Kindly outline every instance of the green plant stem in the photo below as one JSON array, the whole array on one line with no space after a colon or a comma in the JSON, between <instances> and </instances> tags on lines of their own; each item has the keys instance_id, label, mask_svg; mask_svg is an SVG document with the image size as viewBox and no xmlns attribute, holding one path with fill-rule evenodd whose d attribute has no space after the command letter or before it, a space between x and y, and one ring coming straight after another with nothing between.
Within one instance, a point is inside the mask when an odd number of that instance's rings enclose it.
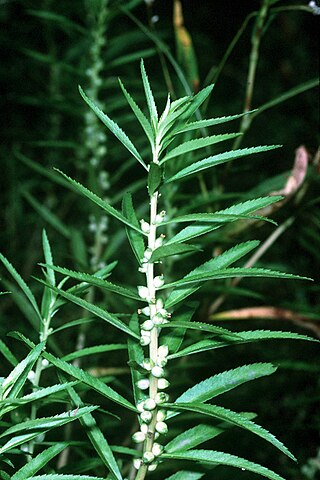
<instances>
[{"instance_id":1,"label":"green plant stem","mask_svg":"<svg viewBox=\"0 0 320 480\"><path fill-rule=\"evenodd\" d=\"M255 23L254 29L251 42L252 46L250 54L249 66L247 80L247 84L243 112L249 112L252 107L252 102L259 56L260 45L263 33L263 29L267 18L270 0L263 0L263 2ZM251 124L251 120L250 115L243 115L240 126L240 131L243 135L237 137L233 145L233 149L238 149L242 142L244 134L247 132Z\"/></svg>"}]
</instances>

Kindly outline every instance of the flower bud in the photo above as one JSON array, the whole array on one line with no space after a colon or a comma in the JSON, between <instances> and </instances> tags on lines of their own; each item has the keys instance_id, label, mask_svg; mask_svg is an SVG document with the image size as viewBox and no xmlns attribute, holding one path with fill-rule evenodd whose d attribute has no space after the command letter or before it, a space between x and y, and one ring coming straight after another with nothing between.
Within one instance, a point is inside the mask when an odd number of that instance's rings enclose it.
<instances>
[{"instance_id":1,"label":"flower bud","mask_svg":"<svg viewBox=\"0 0 320 480\"><path fill-rule=\"evenodd\" d=\"M164 279L163 275L159 275L161 276L156 276L153 281L154 286L155 288L159 288L163 286L164 284Z\"/></svg>"},{"instance_id":2,"label":"flower bud","mask_svg":"<svg viewBox=\"0 0 320 480\"><path fill-rule=\"evenodd\" d=\"M139 412L143 412L144 410L144 405L145 401L142 401L138 403L137 406L136 406Z\"/></svg>"},{"instance_id":3,"label":"flower bud","mask_svg":"<svg viewBox=\"0 0 320 480\"><path fill-rule=\"evenodd\" d=\"M150 358L145 358L142 363L142 367L146 370L149 371L151 371L154 366L154 364L153 360L149 359Z\"/></svg>"},{"instance_id":4,"label":"flower bud","mask_svg":"<svg viewBox=\"0 0 320 480\"><path fill-rule=\"evenodd\" d=\"M158 237L155 241L155 245L154 243L155 248L157 248L163 245L163 237Z\"/></svg>"},{"instance_id":5,"label":"flower bud","mask_svg":"<svg viewBox=\"0 0 320 480\"><path fill-rule=\"evenodd\" d=\"M163 357L157 357L157 362L156 362L158 366L163 367L167 364L167 358Z\"/></svg>"},{"instance_id":6,"label":"flower bud","mask_svg":"<svg viewBox=\"0 0 320 480\"><path fill-rule=\"evenodd\" d=\"M149 451L148 451L144 453L142 458L144 463L146 464L151 463L154 459L155 457L153 453Z\"/></svg>"},{"instance_id":7,"label":"flower bud","mask_svg":"<svg viewBox=\"0 0 320 480\"><path fill-rule=\"evenodd\" d=\"M142 432L141 431L134 433L132 436L132 441L135 443L140 443L144 442L146 435Z\"/></svg>"},{"instance_id":8,"label":"flower bud","mask_svg":"<svg viewBox=\"0 0 320 480\"><path fill-rule=\"evenodd\" d=\"M163 368L157 365L152 368L151 372L154 377L159 378L164 377L165 373Z\"/></svg>"},{"instance_id":9,"label":"flower bud","mask_svg":"<svg viewBox=\"0 0 320 480\"><path fill-rule=\"evenodd\" d=\"M152 419L152 412L148 411L143 411L140 415L140 417L143 422L149 424Z\"/></svg>"},{"instance_id":10,"label":"flower bud","mask_svg":"<svg viewBox=\"0 0 320 480\"><path fill-rule=\"evenodd\" d=\"M166 418L167 415L165 410L159 410L157 413L157 414L156 418L157 422L163 422Z\"/></svg>"},{"instance_id":11,"label":"flower bud","mask_svg":"<svg viewBox=\"0 0 320 480\"><path fill-rule=\"evenodd\" d=\"M154 327L153 321L151 320L146 320L141 326L142 329L148 331L152 330Z\"/></svg>"},{"instance_id":12,"label":"flower bud","mask_svg":"<svg viewBox=\"0 0 320 480\"><path fill-rule=\"evenodd\" d=\"M157 422L155 428L158 433L162 434L166 434L168 431L168 427L166 423L162 422Z\"/></svg>"},{"instance_id":13,"label":"flower bud","mask_svg":"<svg viewBox=\"0 0 320 480\"><path fill-rule=\"evenodd\" d=\"M152 453L156 456L162 455L160 454L163 452L164 448L163 446L155 442L153 445L152 449Z\"/></svg>"},{"instance_id":14,"label":"flower bud","mask_svg":"<svg viewBox=\"0 0 320 480\"><path fill-rule=\"evenodd\" d=\"M136 459L133 460L133 464L135 469L138 470L139 470L140 467L142 463L141 459L136 458Z\"/></svg>"},{"instance_id":15,"label":"flower bud","mask_svg":"<svg viewBox=\"0 0 320 480\"><path fill-rule=\"evenodd\" d=\"M148 398L149 399L145 400L144 405L144 409L148 411L151 411L155 409L156 407L156 403L154 399Z\"/></svg>"},{"instance_id":16,"label":"flower bud","mask_svg":"<svg viewBox=\"0 0 320 480\"><path fill-rule=\"evenodd\" d=\"M155 471L158 465L158 463L156 462L152 463L148 466L148 471L153 472L151 471Z\"/></svg>"},{"instance_id":17,"label":"flower bud","mask_svg":"<svg viewBox=\"0 0 320 480\"><path fill-rule=\"evenodd\" d=\"M163 390L169 387L170 384L168 380L164 378L160 378L158 381L158 389Z\"/></svg>"},{"instance_id":18,"label":"flower bud","mask_svg":"<svg viewBox=\"0 0 320 480\"><path fill-rule=\"evenodd\" d=\"M148 222L146 222L143 218L141 221L140 219L141 230L145 233L149 233L150 231L150 226Z\"/></svg>"},{"instance_id":19,"label":"flower bud","mask_svg":"<svg viewBox=\"0 0 320 480\"><path fill-rule=\"evenodd\" d=\"M150 384L149 379L140 379L140 380L136 382L137 389L138 387L140 390L144 390L148 389Z\"/></svg>"},{"instance_id":20,"label":"flower bud","mask_svg":"<svg viewBox=\"0 0 320 480\"><path fill-rule=\"evenodd\" d=\"M141 334L140 341L140 345L142 346L146 346L150 344L151 340L150 336L142 335Z\"/></svg>"},{"instance_id":21,"label":"flower bud","mask_svg":"<svg viewBox=\"0 0 320 480\"><path fill-rule=\"evenodd\" d=\"M169 400L169 395L163 392L158 392L155 398L155 403L156 401L157 405L165 403Z\"/></svg>"},{"instance_id":22,"label":"flower bud","mask_svg":"<svg viewBox=\"0 0 320 480\"><path fill-rule=\"evenodd\" d=\"M168 356L169 350L168 346L166 345L161 345L158 349L157 353L159 357L163 357L164 358Z\"/></svg>"},{"instance_id":23,"label":"flower bud","mask_svg":"<svg viewBox=\"0 0 320 480\"><path fill-rule=\"evenodd\" d=\"M143 260L147 262L149 262L147 261L151 258L153 251L152 249L148 247L144 252L144 258Z\"/></svg>"},{"instance_id":24,"label":"flower bud","mask_svg":"<svg viewBox=\"0 0 320 480\"><path fill-rule=\"evenodd\" d=\"M148 307L143 307L145 308L141 309L141 313L147 316L150 316L150 308Z\"/></svg>"},{"instance_id":25,"label":"flower bud","mask_svg":"<svg viewBox=\"0 0 320 480\"><path fill-rule=\"evenodd\" d=\"M148 300L149 292L149 291L147 287L145 286L138 286L138 293L141 298L146 300L147 298Z\"/></svg>"},{"instance_id":26,"label":"flower bud","mask_svg":"<svg viewBox=\"0 0 320 480\"><path fill-rule=\"evenodd\" d=\"M164 320L163 316L159 313L158 313L152 317L152 320L155 325L159 325L163 324L163 320Z\"/></svg>"},{"instance_id":27,"label":"flower bud","mask_svg":"<svg viewBox=\"0 0 320 480\"><path fill-rule=\"evenodd\" d=\"M146 435L148 431L148 427L149 428L147 424L145 424L145 423L140 426L140 431L144 434Z\"/></svg>"},{"instance_id":28,"label":"flower bud","mask_svg":"<svg viewBox=\"0 0 320 480\"><path fill-rule=\"evenodd\" d=\"M163 308L164 307L164 303L162 298L158 298L156 302L157 311L158 310L159 310Z\"/></svg>"}]
</instances>

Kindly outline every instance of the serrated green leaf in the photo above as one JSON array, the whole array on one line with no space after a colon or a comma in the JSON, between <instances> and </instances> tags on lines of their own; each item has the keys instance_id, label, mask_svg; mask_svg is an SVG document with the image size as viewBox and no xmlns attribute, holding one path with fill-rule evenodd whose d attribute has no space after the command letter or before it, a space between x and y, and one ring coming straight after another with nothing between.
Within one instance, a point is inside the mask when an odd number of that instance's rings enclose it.
<instances>
[{"instance_id":1,"label":"serrated green leaf","mask_svg":"<svg viewBox=\"0 0 320 480\"><path fill-rule=\"evenodd\" d=\"M266 146L253 147L241 149L230 151L215 155L209 157L194 163L189 166L184 168L177 173L171 177L165 180L165 183L169 183L173 181L181 179L188 176L199 172L234 159L253 154L268 151L280 147L280 145L272 145Z\"/></svg>"},{"instance_id":2,"label":"serrated green leaf","mask_svg":"<svg viewBox=\"0 0 320 480\"><path fill-rule=\"evenodd\" d=\"M135 407L127 400L121 395L114 390L99 379L89 374L80 368L76 367L75 366L55 357L51 354L44 352L43 354L44 358L45 358L57 368L61 370L86 384L104 396L124 407L132 411L136 411Z\"/></svg>"},{"instance_id":3,"label":"serrated green leaf","mask_svg":"<svg viewBox=\"0 0 320 480\"><path fill-rule=\"evenodd\" d=\"M81 272L77 272L66 268L52 265L43 264L39 264L48 268L58 272L69 277L79 280L88 284L103 288L114 293L139 301L141 301L141 299L134 290L118 285L113 284L96 276Z\"/></svg>"},{"instance_id":4,"label":"serrated green leaf","mask_svg":"<svg viewBox=\"0 0 320 480\"><path fill-rule=\"evenodd\" d=\"M277 225L276 222L269 218L257 215L246 215L244 214L240 215L224 214L218 212L214 213L201 213L189 214L177 217L167 220L163 221L162 224L179 223L186 222L217 223L223 223L221 224L232 222L239 220L253 220L266 221Z\"/></svg>"},{"instance_id":5,"label":"serrated green leaf","mask_svg":"<svg viewBox=\"0 0 320 480\"><path fill-rule=\"evenodd\" d=\"M99 307L87 301L72 294L52 286L43 281L39 279L37 280L47 286L63 297L72 302L105 321L117 328L130 335L137 338L137 335L132 332L127 325L120 320L114 315Z\"/></svg>"},{"instance_id":6,"label":"serrated green leaf","mask_svg":"<svg viewBox=\"0 0 320 480\"><path fill-rule=\"evenodd\" d=\"M90 317L85 317L81 318L68 322L53 330L51 334L52 335L60 331L77 326L89 323L91 323L96 320L95 319Z\"/></svg>"},{"instance_id":7,"label":"serrated green leaf","mask_svg":"<svg viewBox=\"0 0 320 480\"><path fill-rule=\"evenodd\" d=\"M231 134L223 134L204 137L187 141L174 148L170 151L161 159L160 164L162 164L171 159L189 152L215 144L237 137L241 134L237 133L233 133Z\"/></svg>"},{"instance_id":8,"label":"serrated green leaf","mask_svg":"<svg viewBox=\"0 0 320 480\"><path fill-rule=\"evenodd\" d=\"M105 437L100 429L91 413L88 413L80 418L80 423L84 428L88 437L92 444L102 461L109 469L117 480L123 480L117 463L115 459L111 449ZM78 394L73 388L69 388L69 395L72 400L73 404L77 406L82 405L82 401Z\"/></svg>"},{"instance_id":9,"label":"serrated green leaf","mask_svg":"<svg viewBox=\"0 0 320 480\"><path fill-rule=\"evenodd\" d=\"M165 446L165 451L169 453L186 451L195 447L202 443L212 439L224 432L224 429L204 424L200 424L187 430L184 432L178 435Z\"/></svg>"},{"instance_id":10,"label":"serrated green leaf","mask_svg":"<svg viewBox=\"0 0 320 480\"><path fill-rule=\"evenodd\" d=\"M231 331L224 328L215 326L200 322L193 322L181 320L173 320L166 324L161 325L161 328L168 328L173 329L177 328L198 330L197 331L209 332L220 336L234 338L241 338L241 333L237 334Z\"/></svg>"},{"instance_id":11,"label":"serrated green leaf","mask_svg":"<svg viewBox=\"0 0 320 480\"><path fill-rule=\"evenodd\" d=\"M181 395L174 401L177 403L206 402L249 381L255 380L264 376L270 375L278 369L270 363L254 363L256 364L246 365L214 375L190 388Z\"/></svg>"},{"instance_id":12,"label":"serrated green leaf","mask_svg":"<svg viewBox=\"0 0 320 480\"><path fill-rule=\"evenodd\" d=\"M138 381L146 376L141 374L133 365L135 364L141 365L144 359L144 354L142 346L137 342L134 341L130 338L128 338L128 349L129 361L128 363L130 367L132 380L133 392L136 406L140 402L145 399L147 395L141 390L137 387L137 381ZM129 325L132 330L138 335L140 335L139 320L137 314L133 314L130 321Z\"/></svg>"},{"instance_id":13,"label":"serrated green leaf","mask_svg":"<svg viewBox=\"0 0 320 480\"><path fill-rule=\"evenodd\" d=\"M104 124L128 150L141 164L147 171L146 165L138 151L131 141L125 133L119 126L116 122L115 122L99 109L97 105L89 98L87 96L79 85L79 91L82 97L88 105L93 111L97 116Z\"/></svg>"},{"instance_id":14,"label":"serrated green leaf","mask_svg":"<svg viewBox=\"0 0 320 480\"><path fill-rule=\"evenodd\" d=\"M53 260L51 248L47 235L45 230L43 230L42 235L42 242L45 261L45 262L48 266L52 266L53 264ZM55 276L54 272L51 268L47 268L46 272L47 272L48 279L50 280L51 284L55 286Z\"/></svg>"},{"instance_id":15,"label":"serrated green leaf","mask_svg":"<svg viewBox=\"0 0 320 480\"><path fill-rule=\"evenodd\" d=\"M141 260L144 255L145 246L144 244L143 235L136 230L126 229L127 236L132 249L140 266ZM139 229L139 224L134 208L131 194L128 191L123 198L122 207L123 213L128 220Z\"/></svg>"},{"instance_id":16,"label":"serrated green leaf","mask_svg":"<svg viewBox=\"0 0 320 480\"><path fill-rule=\"evenodd\" d=\"M104 200L99 197L88 189L78 182L69 177L60 170L56 169L57 173L58 172L72 184L80 193L88 198L100 207L105 211L112 216L116 218L126 225L137 231L141 234L144 234L140 229L133 224L118 211Z\"/></svg>"},{"instance_id":17,"label":"serrated green leaf","mask_svg":"<svg viewBox=\"0 0 320 480\"><path fill-rule=\"evenodd\" d=\"M202 478L205 474L205 473L196 472L183 470L178 472L177 472L169 477L168 477L164 480L198 480Z\"/></svg>"},{"instance_id":18,"label":"serrated green leaf","mask_svg":"<svg viewBox=\"0 0 320 480\"><path fill-rule=\"evenodd\" d=\"M48 448L29 461L29 462L17 471L11 478L11 480L27 480L33 475L38 472L41 468L47 465L50 460L61 453L65 449L69 446L68 442L61 442L63 443L58 443Z\"/></svg>"},{"instance_id":19,"label":"serrated green leaf","mask_svg":"<svg viewBox=\"0 0 320 480\"><path fill-rule=\"evenodd\" d=\"M42 342L35 346L34 346L25 359L18 363L15 367L5 379L2 384L2 400L8 397L13 398L17 397L17 396L24 385L27 379L29 373L40 356L46 342Z\"/></svg>"},{"instance_id":20,"label":"serrated green leaf","mask_svg":"<svg viewBox=\"0 0 320 480\"><path fill-rule=\"evenodd\" d=\"M201 120L186 124L186 125L181 127L174 131L174 134L178 134L192 130L205 128L228 122L242 117L242 116L250 114L256 111L257 110L251 110L253 111L227 116L214 118Z\"/></svg>"},{"instance_id":21,"label":"serrated green leaf","mask_svg":"<svg viewBox=\"0 0 320 480\"><path fill-rule=\"evenodd\" d=\"M179 232L166 242L166 245L170 245L185 242L197 237L213 231L221 227L221 225L207 224L202 225L200 224L194 224L186 227Z\"/></svg>"},{"instance_id":22,"label":"serrated green leaf","mask_svg":"<svg viewBox=\"0 0 320 480\"><path fill-rule=\"evenodd\" d=\"M246 470L253 472L271 480L285 480L285 479L267 468L237 456L221 452L210 450L191 450L191 451L180 453L165 453L161 455L163 459L179 459L184 461L187 460L199 462L204 464L219 465L224 465Z\"/></svg>"},{"instance_id":23,"label":"serrated green leaf","mask_svg":"<svg viewBox=\"0 0 320 480\"><path fill-rule=\"evenodd\" d=\"M158 123L158 115L156 106L155 102L150 85L145 69L144 63L142 59L141 58L140 69L141 67L141 72L143 83L145 94L149 111L150 117L151 122L155 129Z\"/></svg>"},{"instance_id":24,"label":"serrated green leaf","mask_svg":"<svg viewBox=\"0 0 320 480\"><path fill-rule=\"evenodd\" d=\"M34 296L30 289L22 278L9 261L0 253L0 259L1 261L8 271L12 276L28 299L37 315L41 322L42 322L42 318L36 301Z\"/></svg>"},{"instance_id":25,"label":"serrated green leaf","mask_svg":"<svg viewBox=\"0 0 320 480\"><path fill-rule=\"evenodd\" d=\"M212 340L203 340L183 349L178 352L168 356L169 360L170 359L181 357L192 354L199 353L206 351L224 347L232 346L238 344L250 343L250 342L266 340L287 339L297 340L318 341L317 339L303 335L298 334L290 332L275 331L259 330L254 331L243 331L239 333L242 339L240 340L233 339L229 342L220 341Z\"/></svg>"},{"instance_id":26,"label":"serrated green leaf","mask_svg":"<svg viewBox=\"0 0 320 480\"><path fill-rule=\"evenodd\" d=\"M194 114L206 99L211 93L214 86L213 84L210 85L204 88L195 95L192 97L190 97L190 103L187 110L185 111L181 117L181 119L185 122Z\"/></svg>"},{"instance_id":27,"label":"serrated green leaf","mask_svg":"<svg viewBox=\"0 0 320 480\"><path fill-rule=\"evenodd\" d=\"M77 351L71 353L62 357L62 360L67 361L71 361L78 358L90 355L102 353L112 351L127 349L127 345L125 344L107 344L105 345L98 345L91 347L87 347Z\"/></svg>"},{"instance_id":28,"label":"serrated green leaf","mask_svg":"<svg viewBox=\"0 0 320 480\"><path fill-rule=\"evenodd\" d=\"M151 145L153 145L154 141L154 136L152 128L149 122L139 107L125 88L123 84L119 78L119 80L120 86L126 99L139 122L147 136Z\"/></svg>"},{"instance_id":29,"label":"serrated green leaf","mask_svg":"<svg viewBox=\"0 0 320 480\"><path fill-rule=\"evenodd\" d=\"M165 303L166 308L169 308L192 294L200 288L201 284L201 279L197 284L193 285L192 284L197 282L189 282L188 279L195 277L200 278L205 275L209 275L209 271L212 275L215 270L220 271L241 258L255 248L256 248L259 243L258 241L247 241L249 242L244 242L226 251L220 255L199 266L188 274L181 280L173 283L178 287L173 290L168 297ZM171 284L167 284L162 288L172 286L172 282ZM192 285L185 288L180 288L185 285L189 285L189 283ZM186 279L187 283L183 284Z\"/></svg>"},{"instance_id":30,"label":"serrated green leaf","mask_svg":"<svg viewBox=\"0 0 320 480\"><path fill-rule=\"evenodd\" d=\"M202 414L223 420L245 429L259 436L273 445L293 460L296 460L292 453L273 435L268 431L240 414L216 405L204 405L200 403L183 403L177 402L173 404L165 404L164 407L177 411L190 411Z\"/></svg>"},{"instance_id":31,"label":"serrated green leaf","mask_svg":"<svg viewBox=\"0 0 320 480\"><path fill-rule=\"evenodd\" d=\"M0 339L0 351L2 354L8 361L11 365L15 367L18 363L18 361L14 354L13 354L4 342Z\"/></svg>"},{"instance_id":32,"label":"serrated green leaf","mask_svg":"<svg viewBox=\"0 0 320 480\"><path fill-rule=\"evenodd\" d=\"M180 243L178 244L172 244L174 245L168 244L169 245L165 244L164 245L159 247L154 250L150 259L150 262L155 262L160 260L169 256L177 255L191 252L202 251L199 247L192 245Z\"/></svg>"},{"instance_id":33,"label":"serrated green leaf","mask_svg":"<svg viewBox=\"0 0 320 480\"><path fill-rule=\"evenodd\" d=\"M80 408L77 411L67 412L51 417L45 417L34 420L29 420L13 426L4 431L0 436L0 438L10 435L11 436L10 440L3 445L0 449L0 454L10 450L37 437L39 433L43 433L54 428L59 427L80 418L81 416L98 408L95 406L90 406L86 407ZM21 432L28 432L18 435L14 435Z\"/></svg>"},{"instance_id":34,"label":"serrated green leaf","mask_svg":"<svg viewBox=\"0 0 320 480\"><path fill-rule=\"evenodd\" d=\"M233 278L238 277L254 277L273 278L292 279L309 280L313 279L306 277L302 277L298 275L288 274L285 273L262 268L238 268L230 268L218 270L217 272L199 274L190 276L179 281L170 283L160 288L161 289L174 287L183 286L193 283L200 282L217 279Z\"/></svg>"},{"instance_id":35,"label":"serrated green leaf","mask_svg":"<svg viewBox=\"0 0 320 480\"><path fill-rule=\"evenodd\" d=\"M151 197L158 189L161 183L162 177L162 171L158 164L154 163L156 162L151 162L148 174L148 192Z\"/></svg>"},{"instance_id":36,"label":"serrated green leaf","mask_svg":"<svg viewBox=\"0 0 320 480\"><path fill-rule=\"evenodd\" d=\"M46 474L42 475L38 475L30 477L26 480L104 480L104 478L100 477L96 477L85 475L54 474Z\"/></svg>"},{"instance_id":37,"label":"serrated green leaf","mask_svg":"<svg viewBox=\"0 0 320 480\"><path fill-rule=\"evenodd\" d=\"M164 332L164 335L161 335L162 344L167 345L169 349L169 352L173 352L173 353L178 351L183 341L186 332L186 328L176 328L172 331L167 332L169 333ZM180 321L185 323L190 322L198 305L199 304L195 304L191 306L193 307L184 312L179 312L174 314L175 321Z\"/></svg>"}]
</instances>

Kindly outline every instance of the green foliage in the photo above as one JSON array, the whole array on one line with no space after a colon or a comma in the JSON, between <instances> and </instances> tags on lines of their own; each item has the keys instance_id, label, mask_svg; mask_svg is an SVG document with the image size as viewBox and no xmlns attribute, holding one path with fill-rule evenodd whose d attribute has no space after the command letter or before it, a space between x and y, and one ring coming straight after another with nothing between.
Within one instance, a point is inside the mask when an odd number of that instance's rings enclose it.
<instances>
[{"instance_id":1,"label":"green foliage","mask_svg":"<svg viewBox=\"0 0 320 480\"><path fill-rule=\"evenodd\" d=\"M309 68L300 68L292 87L284 62L274 69L281 47L260 42L278 40L286 21L297 27L312 11L312 7L275 5L275 1L263 0L257 11L249 13L221 59L205 56L211 41L206 30L191 35L184 25L181 1L175 0L174 25L177 61L168 46L173 29L166 14L156 26L153 2L90 0L62 7L51 0L42 0L37 9L24 5L22 18L13 18L14 6L3 4L0 12L14 34L12 68L5 72L18 94L16 105L26 109L23 120L4 127L15 146L4 151L6 184L3 212L8 223L0 253L3 274L2 283L11 295L1 295L1 324L0 353L2 357L0 379L0 478L18 480L125 480L189 480L230 478L230 467L240 469L239 478L263 477L273 480L298 479L300 467L288 461L306 457L311 441L293 443L305 428L314 429L318 421L310 407L319 398L314 389L317 371L312 364L319 341L299 330L304 327L318 335L318 307L313 308L320 288L306 281L317 275L314 259L319 260L317 156L308 164L308 152L300 146L291 172L278 173L281 157L288 171L296 143L315 142L309 129L313 121L310 107L302 106L301 98L312 104L312 90L318 84ZM250 315L256 306L298 324L291 328L265 323L254 329ZM308 63L307 47L297 56L288 46L295 65ZM246 313L244 325L217 324L229 314L233 320ZM306 395L299 382L301 368L310 378ZM283 102L293 105L290 117L292 122L284 122ZM31 28L40 32L39 42L22 36ZM252 50L241 49L240 36L248 35ZM138 20L147 8L150 29ZM276 447L285 457L273 460L271 447ZM224 70L236 48L235 67ZM214 55L228 29L216 37ZM207 16L206 4L194 14ZM228 133L228 122L240 122L237 126ZM239 428L244 442L234 441ZM273 19L279 19L279 34L273 26ZM274 52L274 60L267 57L267 47ZM25 118L36 119L31 130ZM237 5L230 21L239 18ZM293 22L292 10L302 10ZM239 412L246 403L250 412ZM217 397L222 406L211 403ZM268 431L275 431L284 442Z\"/></svg>"}]
</instances>

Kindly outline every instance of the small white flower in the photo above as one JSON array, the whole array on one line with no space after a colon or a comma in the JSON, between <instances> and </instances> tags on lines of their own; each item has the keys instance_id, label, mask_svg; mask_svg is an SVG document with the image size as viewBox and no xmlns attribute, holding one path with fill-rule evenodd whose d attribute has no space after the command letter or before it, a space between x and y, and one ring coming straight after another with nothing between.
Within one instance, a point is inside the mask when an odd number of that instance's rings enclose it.
<instances>
[{"instance_id":1,"label":"small white flower","mask_svg":"<svg viewBox=\"0 0 320 480\"><path fill-rule=\"evenodd\" d=\"M155 325L159 325L163 324L164 319L162 315L159 313L158 313L152 317L152 320Z\"/></svg>"},{"instance_id":2,"label":"small white flower","mask_svg":"<svg viewBox=\"0 0 320 480\"><path fill-rule=\"evenodd\" d=\"M151 343L151 339L150 336L142 335L141 334L140 341L140 345L143 346L147 346Z\"/></svg>"},{"instance_id":3,"label":"small white flower","mask_svg":"<svg viewBox=\"0 0 320 480\"><path fill-rule=\"evenodd\" d=\"M166 357L158 357L156 363L158 366L162 367L166 366L167 362L168 361Z\"/></svg>"},{"instance_id":4,"label":"small white flower","mask_svg":"<svg viewBox=\"0 0 320 480\"><path fill-rule=\"evenodd\" d=\"M148 371L151 371L154 366L154 362L151 359L147 358L143 360L142 365L143 368Z\"/></svg>"},{"instance_id":5,"label":"small white flower","mask_svg":"<svg viewBox=\"0 0 320 480\"><path fill-rule=\"evenodd\" d=\"M146 320L141 326L142 330L149 331L150 331L154 328L154 324L152 320L148 319L150 320Z\"/></svg>"},{"instance_id":6,"label":"small white flower","mask_svg":"<svg viewBox=\"0 0 320 480\"><path fill-rule=\"evenodd\" d=\"M150 308L148 307L143 307L145 308L141 309L141 313L147 316L151 315L150 314Z\"/></svg>"},{"instance_id":7,"label":"small white flower","mask_svg":"<svg viewBox=\"0 0 320 480\"><path fill-rule=\"evenodd\" d=\"M141 420L145 423L150 423L152 419L152 412L150 411L143 411L140 416Z\"/></svg>"},{"instance_id":8,"label":"small white flower","mask_svg":"<svg viewBox=\"0 0 320 480\"><path fill-rule=\"evenodd\" d=\"M30 370L27 376L28 380L32 383L34 382L36 374L35 373L32 369L31 372Z\"/></svg>"},{"instance_id":9,"label":"small white flower","mask_svg":"<svg viewBox=\"0 0 320 480\"><path fill-rule=\"evenodd\" d=\"M170 384L168 380L164 378L160 378L158 381L158 389L163 390L169 387Z\"/></svg>"},{"instance_id":10,"label":"small white flower","mask_svg":"<svg viewBox=\"0 0 320 480\"><path fill-rule=\"evenodd\" d=\"M144 252L144 258L143 260L147 261L151 258L153 251L152 249L148 247Z\"/></svg>"},{"instance_id":11,"label":"small white flower","mask_svg":"<svg viewBox=\"0 0 320 480\"><path fill-rule=\"evenodd\" d=\"M162 298L158 298L156 302L156 306L157 310L161 310L164 306L164 302Z\"/></svg>"},{"instance_id":12,"label":"small white flower","mask_svg":"<svg viewBox=\"0 0 320 480\"><path fill-rule=\"evenodd\" d=\"M163 244L163 237L158 237L155 241L155 248L161 247Z\"/></svg>"},{"instance_id":13,"label":"small white flower","mask_svg":"<svg viewBox=\"0 0 320 480\"><path fill-rule=\"evenodd\" d=\"M163 446L155 442L153 445L152 449L152 453L156 456L162 455L160 454L163 452L164 448Z\"/></svg>"},{"instance_id":14,"label":"small white flower","mask_svg":"<svg viewBox=\"0 0 320 480\"><path fill-rule=\"evenodd\" d=\"M145 390L149 388L149 385L150 383L148 379L140 379L140 380L136 382L136 386L141 390Z\"/></svg>"},{"instance_id":15,"label":"small white flower","mask_svg":"<svg viewBox=\"0 0 320 480\"><path fill-rule=\"evenodd\" d=\"M169 395L163 392L158 392L155 398L155 401L157 404L158 405L165 403L169 400Z\"/></svg>"},{"instance_id":16,"label":"small white flower","mask_svg":"<svg viewBox=\"0 0 320 480\"><path fill-rule=\"evenodd\" d=\"M143 263L141 267L138 268L138 271L141 273L145 273L147 272L147 268L148 268L146 263Z\"/></svg>"},{"instance_id":17,"label":"small white flower","mask_svg":"<svg viewBox=\"0 0 320 480\"><path fill-rule=\"evenodd\" d=\"M138 470L140 467L142 463L141 459L136 458L136 459L133 460L133 464L135 469Z\"/></svg>"},{"instance_id":18,"label":"small white flower","mask_svg":"<svg viewBox=\"0 0 320 480\"><path fill-rule=\"evenodd\" d=\"M166 423L161 421L162 422L157 422L155 428L158 433L162 434L166 434L168 431L168 427Z\"/></svg>"},{"instance_id":19,"label":"small white flower","mask_svg":"<svg viewBox=\"0 0 320 480\"><path fill-rule=\"evenodd\" d=\"M50 364L49 363L47 359L42 359L42 363L41 361L42 367L46 368L44 367L46 367Z\"/></svg>"},{"instance_id":20,"label":"small white flower","mask_svg":"<svg viewBox=\"0 0 320 480\"><path fill-rule=\"evenodd\" d=\"M168 356L169 350L168 346L166 345L161 345L158 349L157 353L159 357L163 357L164 358Z\"/></svg>"},{"instance_id":21,"label":"small white flower","mask_svg":"<svg viewBox=\"0 0 320 480\"><path fill-rule=\"evenodd\" d=\"M140 426L140 431L144 434L146 435L148 431L148 427L149 428L147 424L145 424L145 423Z\"/></svg>"},{"instance_id":22,"label":"small white flower","mask_svg":"<svg viewBox=\"0 0 320 480\"><path fill-rule=\"evenodd\" d=\"M159 378L164 377L165 373L163 368L157 365L152 368L151 372L154 377Z\"/></svg>"},{"instance_id":23,"label":"small white flower","mask_svg":"<svg viewBox=\"0 0 320 480\"><path fill-rule=\"evenodd\" d=\"M155 457L153 453L149 451L148 453L148 451L144 453L142 458L144 463L151 463L154 459Z\"/></svg>"},{"instance_id":24,"label":"small white flower","mask_svg":"<svg viewBox=\"0 0 320 480\"><path fill-rule=\"evenodd\" d=\"M141 221L140 219L141 230L145 233L149 233L150 231L150 224L143 219Z\"/></svg>"},{"instance_id":25,"label":"small white flower","mask_svg":"<svg viewBox=\"0 0 320 480\"><path fill-rule=\"evenodd\" d=\"M164 279L163 275L159 275L161 276L156 276L153 281L154 286L155 288L159 288L163 286L164 284Z\"/></svg>"},{"instance_id":26,"label":"small white flower","mask_svg":"<svg viewBox=\"0 0 320 480\"><path fill-rule=\"evenodd\" d=\"M148 471L153 472L151 471L155 471L158 465L159 464L155 462L151 464L148 466Z\"/></svg>"},{"instance_id":27,"label":"small white flower","mask_svg":"<svg viewBox=\"0 0 320 480\"><path fill-rule=\"evenodd\" d=\"M141 298L146 300L147 298L148 300L149 292L149 291L147 287L145 286L138 286L138 293Z\"/></svg>"},{"instance_id":28,"label":"small white flower","mask_svg":"<svg viewBox=\"0 0 320 480\"><path fill-rule=\"evenodd\" d=\"M156 403L154 399L148 398L149 399L145 400L144 405L143 404L145 410L150 411L154 410L156 407Z\"/></svg>"},{"instance_id":29,"label":"small white flower","mask_svg":"<svg viewBox=\"0 0 320 480\"><path fill-rule=\"evenodd\" d=\"M137 406L138 411L142 413L144 410L144 405L145 401L142 401L138 403Z\"/></svg>"},{"instance_id":30,"label":"small white flower","mask_svg":"<svg viewBox=\"0 0 320 480\"><path fill-rule=\"evenodd\" d=\"M144 442L146 435L142 432L141 431L134 433L132 436L132 441L135 443L140 443Z\"/></svg>"},{"instance_id":31,"label":"small white flower","mask_svg":"<svg viewBox=\"0 0 320 480\"><path fill-rule=\"evenodd\" d=\"M167 415L165 410L158 410L156 418L157 422L163 422L166 418Z\"/></svg>"}]
</instances>

